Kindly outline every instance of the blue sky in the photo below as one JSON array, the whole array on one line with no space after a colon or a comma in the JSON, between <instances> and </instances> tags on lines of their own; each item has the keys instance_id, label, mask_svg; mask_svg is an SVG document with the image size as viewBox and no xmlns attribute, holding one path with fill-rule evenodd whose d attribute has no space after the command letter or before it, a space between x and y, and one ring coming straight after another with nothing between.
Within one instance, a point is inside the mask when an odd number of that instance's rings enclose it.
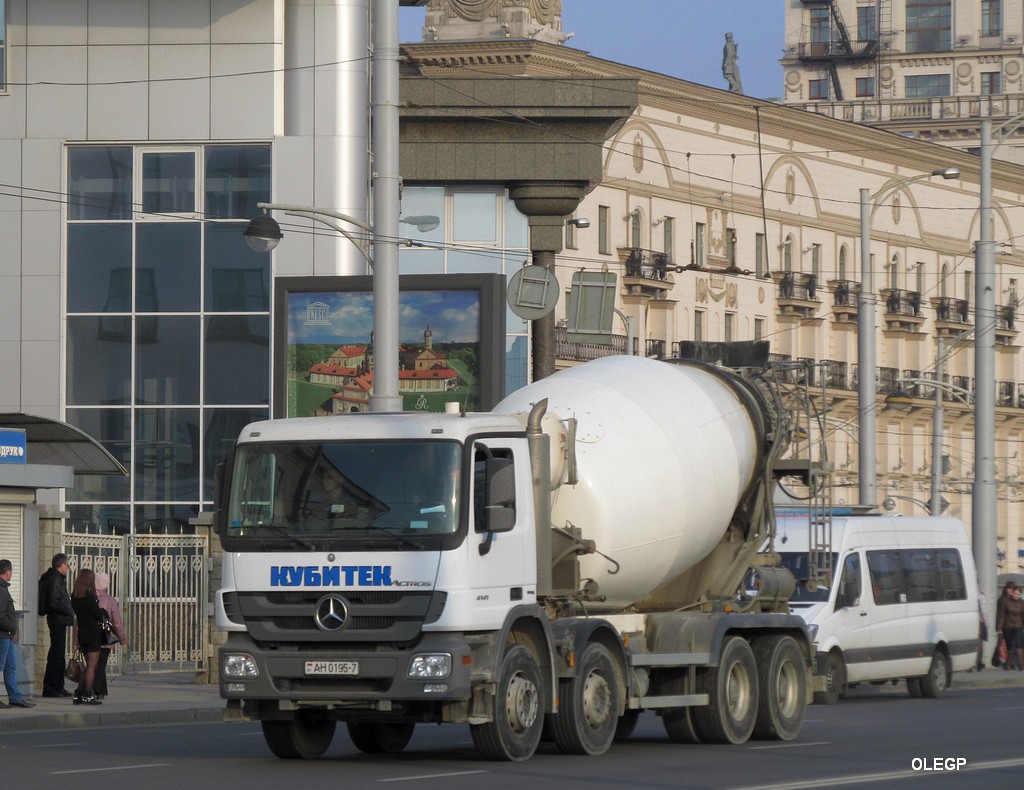
<instances>
[{"instance_id":1,"label":"blue sky","mask_svg":"<svg viewBox=\"0 0 1024 790\"><path fill-rule=\"evenodd\" d=\"M778 62L784 47L784 0L562 0L563 31L576 34L566 43L570 47L586 51L596 57L634 66L725 90L728 86L721 74L722 51L725 32L732 32L738 45L740 73L745 94L761 98L772 98L782 95L782 70ZM420 42L424 8L403 8L400 12L400 40Z\"/></svg>"}]
</instances>

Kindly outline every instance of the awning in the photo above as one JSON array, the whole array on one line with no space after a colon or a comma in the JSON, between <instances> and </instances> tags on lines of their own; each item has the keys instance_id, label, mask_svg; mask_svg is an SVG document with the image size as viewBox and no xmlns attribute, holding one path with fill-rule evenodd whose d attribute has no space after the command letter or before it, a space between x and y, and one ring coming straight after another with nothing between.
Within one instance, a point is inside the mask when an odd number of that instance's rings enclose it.
<instances>
[{"instance_id":1,"label":"awning","mask_svg":"<svg viewBox=\"0 0 1024 790\"><path fill-rule=\"evenodd\" d=\"M0 428L24 429L26 433L28 464L73 467L75 474L128 475L127 469L97 441L76 427L58 420L21 413L0 413Z\"/></svg>"}]
</instances>

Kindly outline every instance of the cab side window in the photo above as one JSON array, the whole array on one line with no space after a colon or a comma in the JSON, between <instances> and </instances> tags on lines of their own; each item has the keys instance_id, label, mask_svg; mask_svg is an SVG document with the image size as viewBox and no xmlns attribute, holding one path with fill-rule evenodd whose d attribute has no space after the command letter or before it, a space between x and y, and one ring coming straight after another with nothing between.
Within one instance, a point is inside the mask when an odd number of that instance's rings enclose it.
<instances>
[{"instance_id":1,"label":"cab side window","mask_svg":"<svg viewBox=\"0 0 1024 790\"><path fill-rule=\"evenodd\" d=\"M514 517L515 507L513 452L507 448L494 448L477 444L474 454L473 485L473 502L474 528L476 532L486 532L488 527L489 504L493 513L495 504L502 504ZM501 476L508 485L496 484L495 476ZM493 501L496 493L502 502ZM506 490L503 495L499 489Z\"/></svg>"},{"instance_id":2,"label":"cab side window","mask_svg":"<svg viewBox=\"0 0 1024 790\"><path fill-rule=\"evenodd\" d=\"M861 575L859 555L855 552L844 557L842 572L837 596L836 607L839 608L856 605L861 597Z\"/></svg>"}]
</instances>

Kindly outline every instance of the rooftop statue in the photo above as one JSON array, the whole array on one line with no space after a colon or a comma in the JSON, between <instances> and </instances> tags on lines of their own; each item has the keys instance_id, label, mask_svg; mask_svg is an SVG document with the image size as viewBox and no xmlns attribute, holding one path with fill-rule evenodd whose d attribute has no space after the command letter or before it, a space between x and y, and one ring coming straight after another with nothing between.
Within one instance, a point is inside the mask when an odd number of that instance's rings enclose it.
<instances>
[{"instance_id":1,"label":"rooftop statue","mask_svg":"<svg viewBox=\"0 0 1024 790\"><path fill-rule=\"evenodd\" d=\"M731 32L725 34L725 44L723 50L722 72L729 85L729 92L743 93L739 68L737 63L738 57L738 49L737 45L733 40L733 36Z\"/></svg>"}]
</instances>

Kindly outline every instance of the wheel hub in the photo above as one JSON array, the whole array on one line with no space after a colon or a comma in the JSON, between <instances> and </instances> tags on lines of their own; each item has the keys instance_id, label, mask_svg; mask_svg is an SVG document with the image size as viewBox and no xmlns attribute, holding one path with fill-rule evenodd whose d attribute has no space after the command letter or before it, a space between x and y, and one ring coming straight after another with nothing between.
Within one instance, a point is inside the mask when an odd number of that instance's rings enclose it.
<instances>
[{"instance_id":1,"label":"wheel hub","mask_svg":"<svg viewBox=\"0 0 1024 790\"><path fill-rule=\"evenodd\" d=\"M606 722L611 714L610 708L611 702L611 692L607 680L602 676L596 673L592 673L586 679L583 690L583 705L586 722L591 728L598 729Z\"/></svg>"},{"instance_id":2,"label":"wheel hub","mask_svg":"<svg viewBox=\"0 0 1024 790\"><path fill-rule=\"evenodd\" d=\"M509 723L513 730L517 732L522 732L529 729L537 719L539 707L539 697L537 689L534 684L521 675L516 675L510 680L506 696L506 710Z\"/></svg>"}]
</instances>

